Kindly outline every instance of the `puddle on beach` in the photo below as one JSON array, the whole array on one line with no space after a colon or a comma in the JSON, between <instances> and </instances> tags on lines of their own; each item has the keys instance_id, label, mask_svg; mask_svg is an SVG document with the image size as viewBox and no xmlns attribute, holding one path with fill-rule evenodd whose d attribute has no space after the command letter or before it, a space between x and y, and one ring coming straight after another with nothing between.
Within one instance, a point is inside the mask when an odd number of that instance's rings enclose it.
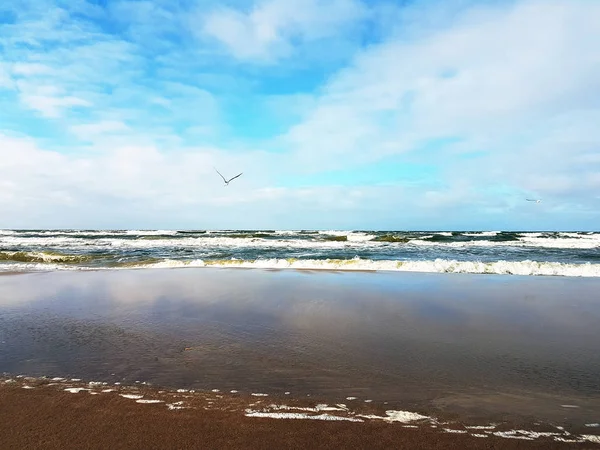
<instances>
[{"instance_id":1,"label":"puddle on beach","mask_svg":"<svg viewBox=\"0 0 600 450\"><path fill-rule=\"evenodd\" d=\"M568 278L406 273L352 273L244 270L240 269L182 269L165 270L38 273L0 277L0 372L38 376L72 377L130 384L140 381L173 388L235 390L301 397L311 396L336 401L372 402L414 410L430 409L463 416L495 418L508 415L581 424L600 421L600 280Z\"/></svg>"}]
</instances>

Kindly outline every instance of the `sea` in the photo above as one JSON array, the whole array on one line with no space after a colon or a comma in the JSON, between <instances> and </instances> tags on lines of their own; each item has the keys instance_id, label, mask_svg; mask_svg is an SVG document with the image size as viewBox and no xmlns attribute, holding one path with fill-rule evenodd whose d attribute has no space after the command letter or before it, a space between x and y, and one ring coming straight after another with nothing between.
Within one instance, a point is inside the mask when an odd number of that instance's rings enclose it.
<instances>
[{"instance_id":1,"label":"sea","mask_svg":"<svg viewBox=\"0 0 600 450\"><path fill-rule=\"evenodd\" d=\"M554 276L600 277L600 232L456 231L409 231L271 230L0 230L0 271L6 272L72 270L104 270L191 267L235 267L273 269L288 269L433 272L448 273L478 273L533 276L537 275Z\"/></svg>"}]
</instances>

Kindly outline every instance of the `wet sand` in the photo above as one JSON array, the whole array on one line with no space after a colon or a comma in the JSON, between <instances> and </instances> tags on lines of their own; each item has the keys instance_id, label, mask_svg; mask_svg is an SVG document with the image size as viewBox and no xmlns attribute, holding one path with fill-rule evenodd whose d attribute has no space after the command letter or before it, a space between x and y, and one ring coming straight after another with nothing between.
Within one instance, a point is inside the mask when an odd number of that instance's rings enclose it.
<instances>
[{"instance_id":1,"label":"wet sand","mask_svg":"<svg viewBox=\"0 0 600 450\"><path fill-rule=\"evenodd\" d=\"M39 449L105 449L225 448L230 449L283 448L314 449L350 448L365 449L409 448L414 449L537 449L600 448L600 436L571 434L562 429L537 427L537 431L514 430L509 424L486 426L465 426L457 422L441 422L423 417L415 419L409 416L388 422L374 409L355 414L344 409L345 405L328 406L297 400L219 393L171 392L138 385L132 387L43 379L19 378L0 380L0 448ZM274 403L279 403L277 414L305 416L278 420L268 417L256 417L257 412L275 408Z\"/></svg>"},{"instance_id":2,"label":"wet sand","mask_svg":"<svg viewBox=\"0 0 600 450\"><path fill-rule=\"evenodd\" d=\"M167 388L252 392L300 399L313 398L333 404L344 402L366 403L375 408L406 410L462 422L509 422L516 425L543 422L582 433L586 424L600 422L600 279L399 273L358 273L224 269L159 270L40 273L0 277L0 373L76 378L128 385L140 381Z\"/></svg>"}]
</instances>

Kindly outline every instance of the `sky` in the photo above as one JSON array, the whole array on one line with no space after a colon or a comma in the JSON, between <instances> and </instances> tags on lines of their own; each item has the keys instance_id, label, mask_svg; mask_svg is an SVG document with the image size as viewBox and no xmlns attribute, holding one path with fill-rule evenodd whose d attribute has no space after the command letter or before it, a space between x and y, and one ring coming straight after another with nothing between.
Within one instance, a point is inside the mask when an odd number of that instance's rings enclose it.
<instances>
[{"instance_id":1,"label":"sky","mask_svg":"<svg viewBox=\"0 0 600 450\"><path fill-rule=\"evenodd\" d=\"M600 224L600 2L594 0L243 0L3 0L0 4L0 228L229 229L510 230L599 230ZM227 177L244 173L225 187L214 167ZM526 202L525 198L542 199L541 203Z\"/></svg>"}]
</instances>

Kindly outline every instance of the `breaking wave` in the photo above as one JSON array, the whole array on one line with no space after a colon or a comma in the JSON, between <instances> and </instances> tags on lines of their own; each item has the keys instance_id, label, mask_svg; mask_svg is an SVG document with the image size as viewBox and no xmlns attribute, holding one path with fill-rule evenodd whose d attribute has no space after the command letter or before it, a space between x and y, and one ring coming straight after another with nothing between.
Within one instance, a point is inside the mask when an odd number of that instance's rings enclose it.
<instances>
[{"instance_id":1,"label":"breaking wave","mask_svg":"<svg viewBox=\"0 0 600 450\"><path fill-rule=\"evenodd\" d=\"M376 235L364 233L328 233L310 234L306 233L292 234L257 232L250 233L198 232L191 232L172 234L145 234L81 233L56 233L52 234L40 233L15 234L7 233L0 235L0 245L4 247L45 246L66 247L82 249L92 246L99 248L127 247L132 248L171 247L236 247L243 246L261 248L267 247L278 248L366 248L378 249L386 246L431 247L448 248L505 247L563 249L600 249L600 234L579 234L575 236L564 235L559 236L545 235L538 233L504 233L493 235L486 234L438 233L429 234L403 233L381 233Z\"/></svg>"},{"instance_id":2,"label":"breaking wave","mask_svg":"<svg viewBox=\"0 0 600 450\"><path fill-rule=\"evenodd\" d=\"M529 261L512 262L506 261L488 262L490 263L438 259L431 261L415 261L367 260L356 258L347 260L335 259L320 260L287 258L288 259L236 260L197 260L187 261L167 260L146 265L138 265L137 267L153 267L157 268L184 267L230 267L276 269L332 270L355 271L390 271L413 272L457 273L518 275L572 276L581 277L600 277L600 264L572 264Z\"/></svg>"},{"instance_id":3,"label":"breaking wave","mask_svg":"<svg viewBox=\"0 0 600 450\"><path fill-rule=\"evenodd\" d=\"M102 267L84 266L75 266L71 263L81 262L67 256L55 257L30 255L21 259L15 258L10 260L24 264L0 265L0 271L96 270L143 269L207 267L232 268L316 270L349 271L384 271L407 272L484 274L540 276L600 277L600 264L585 263L575 264L552 262L540 262L527 260L518 262L501 260L493 262L461 261L445 259L410 261L354 259L311 259L281 258L248 260L236 259L227 259L205 260L201 259L185 260L151 258L141 261L116 262Z\"/></svg>"},{"instance_id":4,"label":"breaking wave","mask_svg":"<svg viewBox=\"0 0 600 450\"><path fill-rule=\"evenodd\" d=\"M72 255L55 252L22 252L18 251L8 252L4 251L0 253L0 261L11 262L29 262L52 263L71 263L75 264L89 261L93 259L93 257L88 255Z\"/></svg>"},{"instance_id":5,"label":"breaking wave","mask_svg":"<svg viewBox=\"0 0 600 450\"><path fill-rule=\"evenodd\" d=\"M410 241L410 239L406 237L390 234L387 234L383 235L377 236L372 239L372 241L377 242L403 243L411 242Z\"/></svg>"},{"instance_id":6,"label":"breaking wave","mask_svg":"<svg viewBox=\"0 0 600 450\"><path fill-rule=\"evenodd\" d=\"M441 231L291 230L0 230L0 271L117 269L124 268L209 266L339 270L377 270L464 273L487 273L533 275L597 276L600 259L600 232L452 231Z\"/></svg>"}]
</instances>

